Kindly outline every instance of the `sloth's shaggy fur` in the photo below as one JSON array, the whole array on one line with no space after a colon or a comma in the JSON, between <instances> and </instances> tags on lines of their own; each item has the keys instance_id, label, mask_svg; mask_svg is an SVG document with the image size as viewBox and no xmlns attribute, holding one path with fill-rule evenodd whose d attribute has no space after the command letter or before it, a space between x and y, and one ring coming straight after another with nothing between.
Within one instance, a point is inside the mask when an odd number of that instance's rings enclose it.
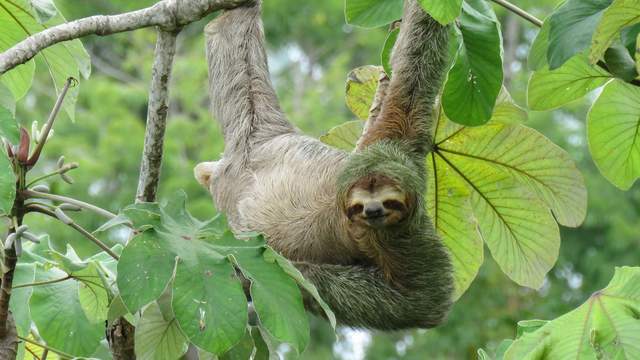
<instances>
[{"instance_id":1,"label":"sloth's shaggy fur","mask_svg":"<svg viewBox=\"0 0 640 360\"><path fill-rule=\"evenodd\" d=\"M296 266L318 289L322 297L334 311L339 322L346 325L382 329L395 329L435 326L443 321L451 305L452 271L448 255L425 211L424 197L426 182L424 159L432 144L429 129L433 121L432 106L440 87L446 61L448 30L429 17L414 0L405 2L403 21L392 58L393 76L381 100L379 113L370 120L355 152L351 154L331 148L317 140L299 133L285 118L269 79L259 5L227 11L207 25L206 33L213 115L220 122L226 144L223 158L219 161L199 164L195 170L196 178L210 190L218 208L226 213L234 231L257 231L265 234L270 245L294 262ZM350 194L366 177L380 177L381 184L391 186L406 195L407 201L399 206L405 211L399 221L383 226L370 226L352 221L345 211ZM305 303L310 310L320 312L313 300L305 297Z\"/></svg>"}]
</instances>

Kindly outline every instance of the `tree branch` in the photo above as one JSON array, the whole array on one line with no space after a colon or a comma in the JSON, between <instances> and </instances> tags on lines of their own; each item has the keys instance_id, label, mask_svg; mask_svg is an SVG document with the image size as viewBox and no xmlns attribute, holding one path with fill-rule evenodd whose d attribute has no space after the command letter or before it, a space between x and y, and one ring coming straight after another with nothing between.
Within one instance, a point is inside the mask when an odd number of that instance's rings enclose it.
<instances>
[{"instance_id":1,"label":"tree branch","mask_svg":"<svg viewBox=\"0 0 640 360\"><path fill-rule=\"evenodd\" d=\"M169 85L173 61L176 49L176 39L179 29L168 31L158 28L158 34L152 70L152 78L149 93L146 130L138 186L136 196L136 202L155 202L162 161L164 136L168 111L169 97Z\"/></svg>"},{"instance_id":2,"label":"tree branch","mask_svg":"<svg viewBox=\"0 0 640 360\"><path fill-rule=\"evenodd\" d=\"M117 216L116 214L109 212L109 211L88 203L75 199L59 195L52 194L34 191L32 190L24 190L22 193L25 197L30 198L36 198L45 199L62 203L68 203L93 212L104 217L111 219Z\"/></svg>"},{"instance_id":3,"label":"tree branch","mask_svg":"<svg viewBox=\"0 0 640 360\"><path fill-rule=\"evenodd\" d=\"M526 20L530 22L539 28L543 26L543 21L542 21L536 17L515 5L505 0L491 0L494 2Z\"/></svg>"},{"instance_id":4,"label":"tree branch","mask_svg":"<svg viewBox=\"0 0 640 360\"><path fill-rule=\"evenodd\" d=\"M150 7L139 10L121 14L108 16L102 15L93 16L58 25L28 37L4 52L0 54L0 74L28 61L42 50L60 42L74 39L93 34L102 36L147 27L158 26L168 31L172 31L197 20L215 11L234 8L246 4L252 4L254 0L163 0Z\"/></svg>"}]
</instances>

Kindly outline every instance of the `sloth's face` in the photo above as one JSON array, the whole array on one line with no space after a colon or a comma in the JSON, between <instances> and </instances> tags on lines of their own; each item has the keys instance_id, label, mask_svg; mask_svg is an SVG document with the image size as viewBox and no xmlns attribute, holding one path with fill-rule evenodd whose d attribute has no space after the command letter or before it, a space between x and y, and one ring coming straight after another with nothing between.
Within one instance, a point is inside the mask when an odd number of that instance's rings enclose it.
<instances>
[{"instance_id":1,"label":"sloth's face","mask_svg":"<svg viewBox=\"0 0 640 360\"><path fill-rule=\"evenodd\" d=\"M348 194L345 208L346 210L346 215L352 222L374 228L380 228L393 225L399 223L407 217L409 212L409 196L391 179L382 175L370 175L359 180L354 184Z\"/></svg>"}]
</instances>

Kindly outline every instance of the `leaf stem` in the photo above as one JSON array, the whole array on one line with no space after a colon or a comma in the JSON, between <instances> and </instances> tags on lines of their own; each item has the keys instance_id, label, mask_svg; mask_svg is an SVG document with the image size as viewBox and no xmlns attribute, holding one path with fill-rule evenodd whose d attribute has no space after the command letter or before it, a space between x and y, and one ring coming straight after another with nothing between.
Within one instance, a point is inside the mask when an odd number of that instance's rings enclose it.
<instances>
[{"instance_id":1,"label":"leaf stem","mask_svg":"<svg viewBox=\"0 0 640 360\"><path fill-rule=\"evenodd\" d=\"M29 283L13 286L13 289L28 287L38 286L52 284L65 281L73 278L72 276L68 275L62 278L44 281L38 282Z\"/></svg>"},{"instance_id":2,"label":"leaf stem","mask_svg":"<svg viewBox=\"0 0 640 360\"><path fill-rule=\"evenodd\" d=\"M17 337L22 341L32 344L41 348L45 350L56 353L61 356L65 358L72 359L75 357L71 355L64 352L63 351L52 348L46 345L22 336L18 335Z\"/></svg>"},{"instance_id":3,"label":"leaf stem","mask_svg":"<svg viewBox=\"0 0 640 360\"><path fill-rule=\"evenodd\" d=\"M43 175L32 180L28 183L26 187L28 188L41 181L53 176L60 174L61 172L68 171L68 169L60 168L50 173Z\"/></svg>"},{"instance_id":4,"label":"leaf stem","mask_svg":"<svg viewBox=\"0 0 640 360\"><path fill-rule=\"evenodd\" d=\"M91 241L100 248L116 260L119 260L119 256L115 253L105 244L96 237L81 226L76 223L72 221L73 222L65 223L65 224L74 229L81 234ZM30 204L26 206L28 211L33 211L45 214L53 218L58 219L58 216L52 211L44 207L34 204Z\"/></svg>"},{"instance_id":5,"label":"leaf stem","mask_svg":"<svg viewBox=\"0 0 640 360\"><path fill-rule=\"evenodd\" d=\"M542 27L543 23L540 19L522 9L515 5L505 0L491 0L495 3L503 7L533 24L538 27Z\"/></svg>"},{"instance_id":6,"label":"leaf stem","mask_svg":"<svg viewBox=\"0 0 640 360\"><path fill-rule=\"evenodd\" d=\"M116 214L112 213L109 211L88 203L79 200L64 196L46 193L39 192L27 189L21 192L28 197L46 199L63 203L68 203L93 212L110 219L116 217Z\"/></svg>"},{"instance_id":7,"label":"leaf stem","mask_svg":"<svg viewBox=\"0 0 640 360\"><path fill-rule=\"evenodd\" d=\"M43 130L37 145L34 151L28 161L28 164L32 166L37 162L39 158L46 141L52 128L57 115L59 112L67 92L71 85L77 83L76 79L72 77L68 77L56 101Z\"/></svg>"}]
</instances>

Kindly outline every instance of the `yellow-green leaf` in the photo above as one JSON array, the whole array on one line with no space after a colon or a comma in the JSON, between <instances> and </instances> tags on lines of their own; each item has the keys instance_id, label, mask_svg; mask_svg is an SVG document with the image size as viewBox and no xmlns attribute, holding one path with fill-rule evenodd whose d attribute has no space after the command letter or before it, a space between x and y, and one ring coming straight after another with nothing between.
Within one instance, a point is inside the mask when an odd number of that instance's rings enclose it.
<instances>
[{"instance_id":1,"label":"yellow-green leaf","mask_svg":"<svg viewBox=\"0 0 640 360\"><path fill-rule=\"evenodd\" d=\"M381 66L366 65L352 70L348 75L346 86L346 103L349 108L359 119L364 120L368 118L370 107L374 99L380 76L383 71Z\"/></svg>"},{"instance_id":2,"label":"yellow-green leaf","mask_svg":"<svg viewBox=\"0 0 640 360\"><path fill-rule=\"evenodd\" d=\"M528 105L531 110L550 110L582 97L593 90L603 85L613 77L608 72L596 66L591 66L587 61L585 55L577 55L565 63L559 68L555 70L549 70L547 66L542 70L534 72L529 81L528 88Z\"/></svg>"},{"instance_id":3,"label":"yellow-green leaf","mask_svg":"<svg viewBox=\"0 0 640 360\"><path fill-rule=\"evenodd\" d=\"M532 332L525 333L510 346L504 356L504 360L543 359L640 359L640 323L638 319L640 312L640 267L622 267L616 269L613 279L605 289L596 292L578 308L552 321Z\"/></svg>"},{"instance_id":4,"label":"yellow-green leaf","mask_svg":"<svg viewBox=\"0 0 640 360\"><path fill-rule=\"evenodd\" d=\"M475 278L484 259L483 250L483 243L477 228L477 223L474 216L469 199L470 193L466 183L459 177L450 175L454 172L447 163L439 160L435 153L431 153L427 159L428 177L427 210L438 233L449 251L454 269L454 282L455 288L454 299L459 298L467 289Z\"/></svg>"},{"instance_id":5,"label":"yellow-green leaf","mask_svg":"<svg viewBox=\"0 0 640 360\"><path fill-rule=\"evenodd\" d=\"M619 38L621 29L640 22L640 1L636 0L614 0L612 4L606 9L593 35L589 58L590 62L594 64L601 60L605 52L616 38Z\"/></svg>"},{"instance_id":6,"label":"yellow-green leaf","mask_svg":"<svg viewBox=\"0 0 640 360\"><path fill-rule=\"evenodd\" d=\"M462 4L462 0L419 0L419 2L428 14L429 13L435 20L444 25L450 23L457 18L460 13Z\"/></svg>"},{"instance_id":7,"label":"yellow-green leaf","mask_svg":"<svg viewBox=\"0 0 640 360\"><path fill-rule=\"evenodd\" d=\"M362 132L363 126L363 122L358 120L347 122L330 129L328 133L320 137L321 141L327 144L343 150L349 151L353 150Z\"/></svg>"},{"instance_id":8,"label":"yellow-green leaf","mask_svg":"<svg viewBox=\"0 0 640 360\"><path fill-rule=\"evenodd\" d=\"M629 189L640 176L640 89L617 79L607 85L600 96L594 103L588 115L587 127L589 147L593 159L602 174L616 186L624 190Z\"/></svg>"},{"instance_id":9,"label":"yellow-green leaf","mask_svg":"<svg viewBox=\"0 0 640 360\"><path fill-rule=\"evenodd\" d=\"M176 321L175 316L168 320L164 318L159 306L153 301L144 311L140 319L136 325L135 336L135 351L137 359L142 360L171 360L180 358L187 350L187 342L185 337L180 330Z\"/></svg>"}]
</instances>

